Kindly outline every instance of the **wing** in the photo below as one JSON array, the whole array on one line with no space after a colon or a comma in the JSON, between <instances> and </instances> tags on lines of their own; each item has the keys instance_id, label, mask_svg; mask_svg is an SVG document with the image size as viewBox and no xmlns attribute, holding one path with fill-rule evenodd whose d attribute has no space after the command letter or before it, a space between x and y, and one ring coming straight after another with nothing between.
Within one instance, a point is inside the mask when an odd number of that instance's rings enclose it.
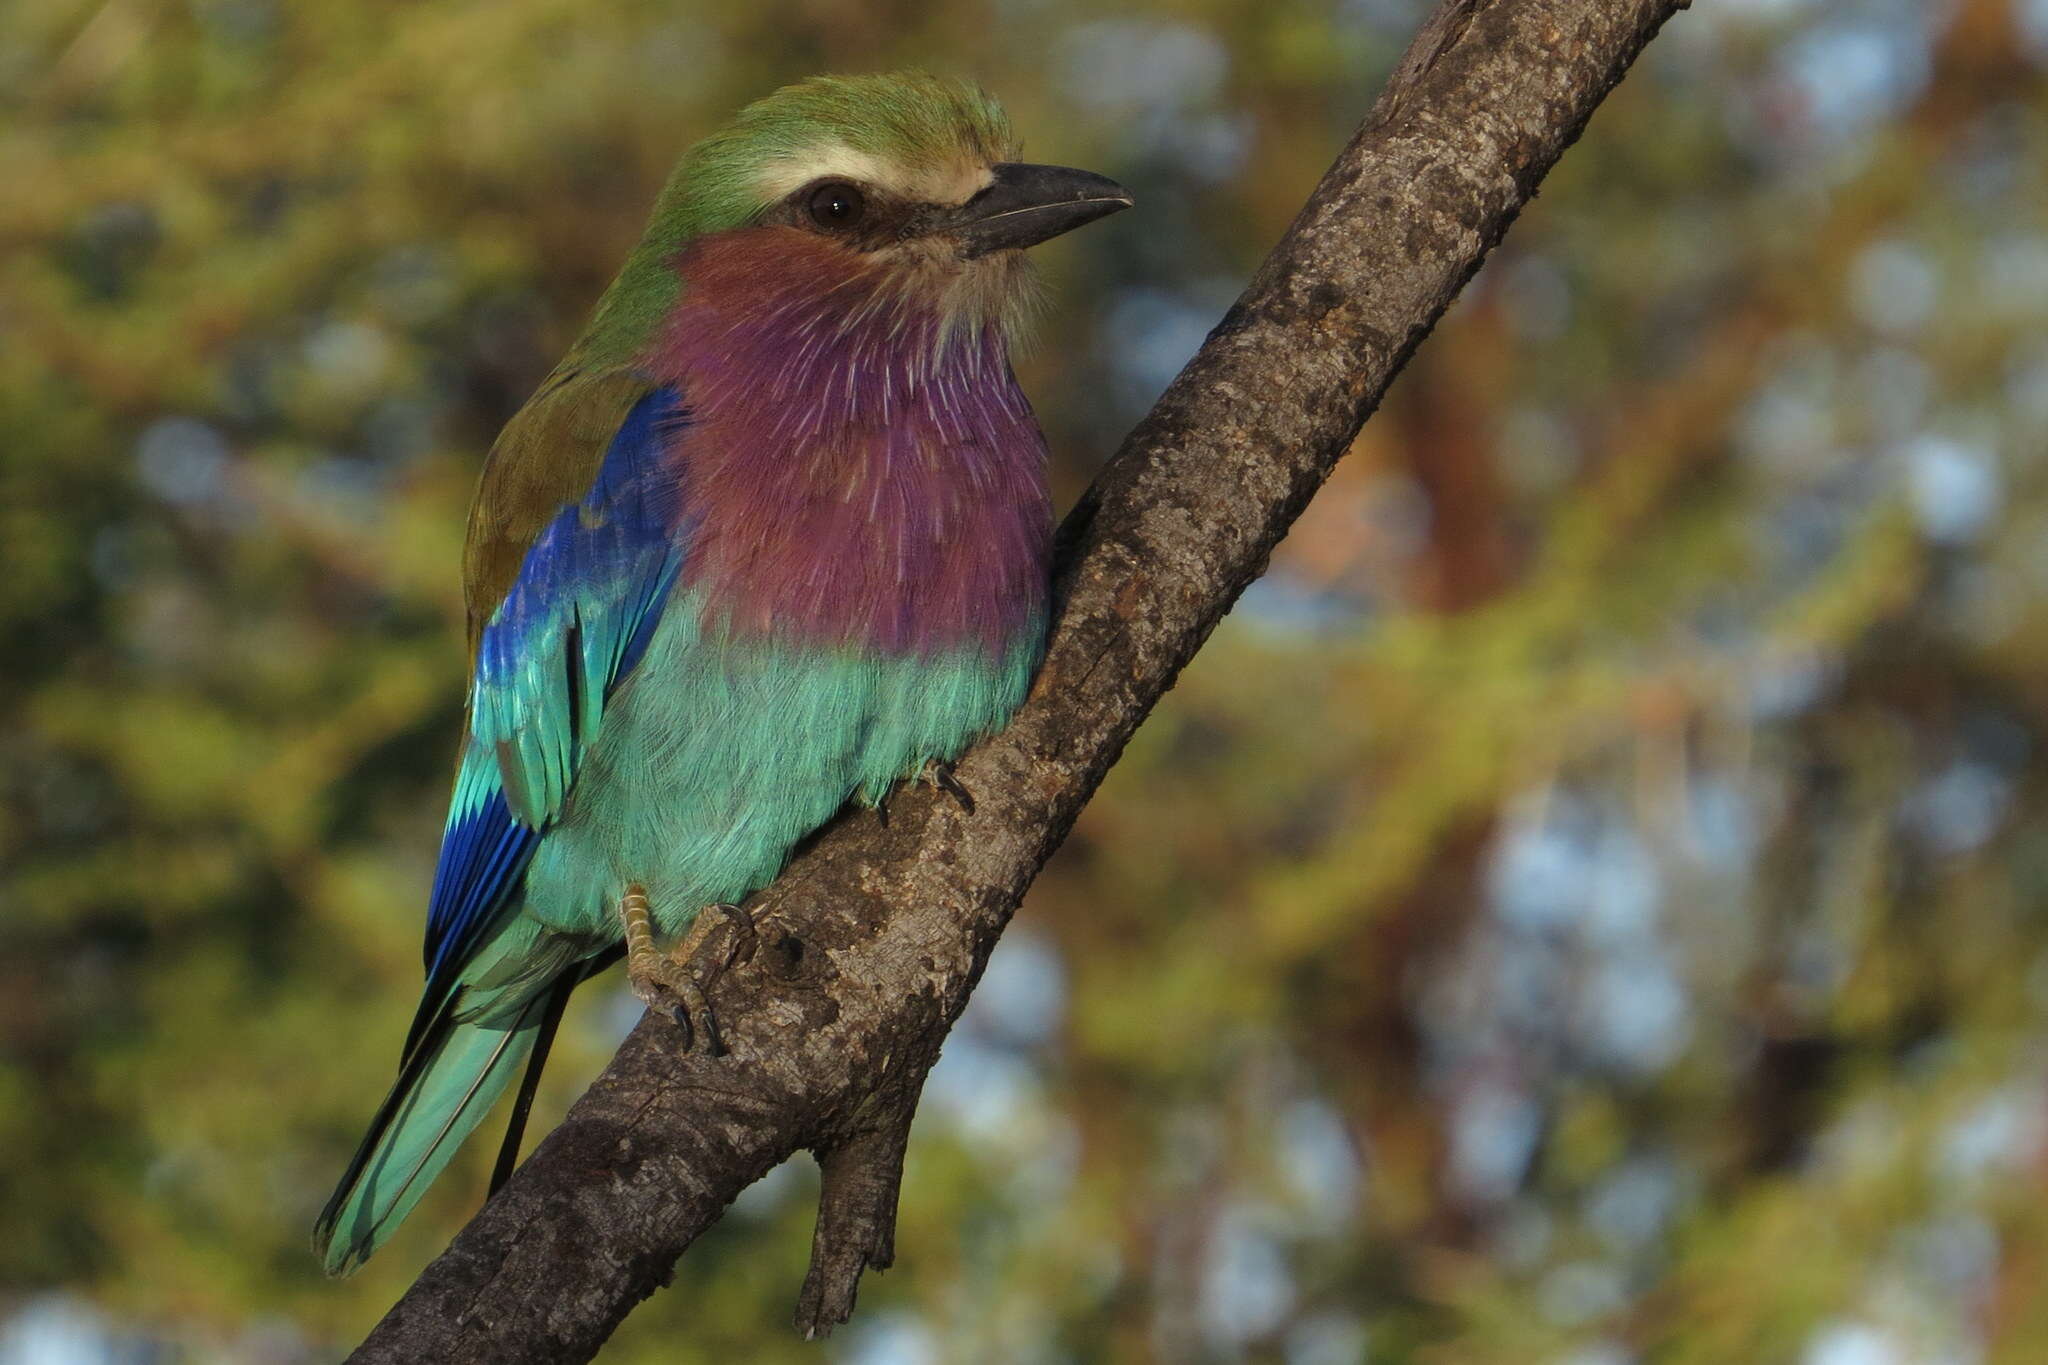
<instances>
[{"instance_id":1,"label":"wing","mask_svg":"<svg viewBox=\"0 0 2048 1365\"><path fill-rule=\"evenodd\" d=\"M419 1018L428 1019L515 891L541 837L560 810L613 692L638 662L676 579L686 535L679 486L667 454L688 416L674 388L626 390L628 405L610 380L601 397L618 417L580 494L552 492L561 475L529 476L516 467L521 458L546 460L547 450L495 448L471 523L472 627L475 655L465 744L431 895L425 944L428 987ZM507 560L522 519L491 503L530 507L535 490L557 499L544 515L523 514L533 533L494 606L482 611L475 583L481 539L486 564Z\"/></svg>"}]
</instances>

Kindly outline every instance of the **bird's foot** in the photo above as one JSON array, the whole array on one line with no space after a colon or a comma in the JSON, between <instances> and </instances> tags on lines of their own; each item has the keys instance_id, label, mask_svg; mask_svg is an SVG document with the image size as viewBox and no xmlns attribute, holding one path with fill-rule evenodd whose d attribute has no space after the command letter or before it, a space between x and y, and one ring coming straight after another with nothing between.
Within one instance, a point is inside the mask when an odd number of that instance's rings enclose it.
<instances>
[{"instance_id":1,"label":"bird's foot","mask_svg":"<svg viewBox=\"0 0 2048 1365\"><path fill-rule=\"evenodd\" d=\"M920 776L933 787L951 796L965 814L972 815L975 811L975 802L972 795L956 776L954 766L950 761L930 760Z\"/></svg>"},{"instance_id":2,"label":"bird's foot","mask_svg":"<svg viewBox=\"0 0 2048 1365\"><path fill-rule=\"evenodd\" d=\"M737 906L716 903L699 912L684 939L668 954L656 947L648 901L644 888L634 884L626 889L619 908L625 931L628 980L635 995L649 1007L667 1013L684 1031L687 1051L715 1057L725 1054L714 1016L692 964L713 929L722 922L735 924L734 947L720 968L738 961L742 945L751 945L754 936L751 919Z\"/></svg>"}]
</instances>

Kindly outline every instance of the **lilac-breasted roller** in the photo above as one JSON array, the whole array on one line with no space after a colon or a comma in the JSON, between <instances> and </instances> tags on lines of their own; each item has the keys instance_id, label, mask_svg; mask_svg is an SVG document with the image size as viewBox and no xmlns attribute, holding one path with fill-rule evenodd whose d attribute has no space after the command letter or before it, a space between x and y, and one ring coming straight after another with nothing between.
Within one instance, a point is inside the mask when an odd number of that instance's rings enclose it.
<instances>
[{"instance_id":1,"label":"lilac-breasted roller","mask_svg":"<svg viewBox=\"0 0 2048 1365\"><path fill-rule=\"evenodd\" d=\"M623 954L638 995L694 1018L693 1047L716 1041L686 962L702 909L738 901L773 878L795 844L853 797L870 802L1002 724L1021 700L1043 649L1051 524L1043 439L1007 358L1029 296L1022 249L1131 204L1120 185L1089 172L1021 163L1000 107L970 85L914 74L813 79L771 94L688 152L661 195L649 227L568 356L508 425L489 453L469 521L464 565L472 667L464 737L426 921L426 984L393 1087L317 1226L327 1269L348 1271L378 1248L525 1064L537 1073L569 991Z\"/></svg>"}]
</instances>

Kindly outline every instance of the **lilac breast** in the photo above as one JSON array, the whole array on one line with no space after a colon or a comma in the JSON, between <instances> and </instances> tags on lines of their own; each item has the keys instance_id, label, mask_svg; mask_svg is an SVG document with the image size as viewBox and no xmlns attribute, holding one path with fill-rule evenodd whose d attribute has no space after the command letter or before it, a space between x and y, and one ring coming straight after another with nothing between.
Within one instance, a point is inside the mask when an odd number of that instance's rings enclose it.
<instances>
[{"instance_id":1,"label":"lilac breast","mask_svg":"<svg viewBox=\"0 0 2048 1365\"><path fill-rule=\"evenodd\" d=\"M978 642L996 654L1044 618L1051 519L1042 436L1012 373L1000 328L993 322L951 326L929 292L862 256L792 229L739 230L696 243L679 257L683 293L645 362L656 379L677 385L693 419L676 455L694 528L682 579L703 592L710 627L804 644L865 646L893 653L928 654Z\"/></svg>"}]
</instances>

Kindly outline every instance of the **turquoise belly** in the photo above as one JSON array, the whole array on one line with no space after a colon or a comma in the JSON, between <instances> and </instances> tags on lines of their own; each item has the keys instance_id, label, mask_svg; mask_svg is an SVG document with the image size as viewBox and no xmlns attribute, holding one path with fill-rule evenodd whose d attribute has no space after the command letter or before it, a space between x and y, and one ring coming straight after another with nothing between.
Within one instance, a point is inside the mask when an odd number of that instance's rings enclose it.
<instances>
[{"instance_id":1,"label":"turquoise belly","mask_svg":"<svg viewBox=\"0 0 2048 1365\"><path fill-rule=\"evenodd\" d=\"M890 656L848 649L795 648L757 640L737 642L701 633L697 601L687 595L670 604L635 672L608 702L598 736L584 757L561 815L540 843L524 881L523 914L560 933L609 939L617 933L616 903L629 882L645 886L659 927L674 935L706 904L738 901L773 878L795 844L857 793L871 802L930 759L946 759L1003 723L1023 698L1041 646L1039 628L1001 658L976 645L923 656Z\"/></svg>"}]
</instances>

